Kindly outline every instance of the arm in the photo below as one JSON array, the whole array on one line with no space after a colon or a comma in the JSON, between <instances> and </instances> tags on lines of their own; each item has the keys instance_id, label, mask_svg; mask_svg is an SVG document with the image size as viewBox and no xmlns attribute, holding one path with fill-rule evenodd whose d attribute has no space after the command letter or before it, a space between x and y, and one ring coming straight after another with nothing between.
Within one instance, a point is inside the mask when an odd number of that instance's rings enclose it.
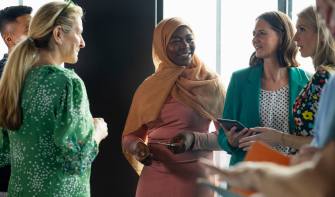
<instances>
[{"instance_id":1,"label":"arm","mask_svg":"<svg viewBox=\"0 0 335 197\"><path fill-rule=\"evenodd\" d=\"M202 133L194 132L194 144L192 150L207 150L220 151L221 149L221 148L218 143L218 131L214 131L216 132L206 133Z\"/></svg>"},{"instance_id":2,"label":"arm","mask_svg":"<svg viewBox=\"0 0 335 197\"><path fill-rule=\"evenodd\" d=\"M307 102L305 103L310 103L313 105L310 109L313 114L313 118L315 119L317 112L319 112L318 107L319 109L319 105L321 93L327 80L330 76L329 72L322 70L318 70L313 76L311 81L310 90L308 90ZM310 144L312 142L313 138L314 129L313 129L308 132L308 133L306 137L302 136L288 135L290 134L284 134L283 138L286 146L288 146L295 149L299 149L304 145Z\"/></svg>"},{"instance_id":3,"label":"arm","mask_svg":"<svg viewBox=\"0 0 335 197\"><path fill-rule=\"evenodd\" d=\"M81 175L91 164L97 155L98 153L98 143L93 138L93 133L95 132L93 118L89 110L89 104L84 86L81 81L74 79L66 82L65 88L63 90L61 95L59 108L56 114L54 134L54 141L56 145L60 150L57 156L57 160L62 164L64 174L75 175Z\"/></svg>"},{"instance_id":4,"label":"arm","mask_svg":"<svg viewBox=\"0 0 335 197\"><path fill-rule=\"evenodd\" d=\"M221 125L217 122L212 121L214 122L214 125L217 131L209 133L203 133L193 132L194 136L194 140L193 147L190 149L195 150L199 150L203 149L207 150L220 151L222 150L218 143L218 134L220 126Z\"/></svg>"},{"instance_id":5,"label":"arm","mask_svg":"<svg viewBox=\"0 0 335 197\"><path fill-rule=\"evenodd\" d=\"M335 179L335 172L333 169L335 165L335 141L332 141L320 154L311 161L300 164L293 167L288 167L266 162L244 162L229 169L224 169L220 170L207 160L200 160L200 164L212 174L219 174L221 180L225 180L229 185L245 190L261 191L265 196L278 197L284 196L289 197L301 196L310 197L333 196L335 189L333 186Z\"/></svg>"},{"instance_id":6,"label":"arm","mask_svg":"<svg viewBox=\"0 0 335 197\"><path fill-rule=\"evenodd\" d=\"M243 130L237 133L234 128L234 127L229 131L228 129L224 128L221 126L219 130L218 141L219 144L222 149L227 152L236 154L239 152L243 152L243 150L238 147L239 141L241 139L244 137L248 136L252 133L246 129ZM222 118L225 119L234 119L233 114L234 110L233 105L235 89L235 79L234 74L233 72L228 88L226 96Z\"/></svg>"},{"instance_id":7,"label":"arm","mask_svg":"<svg viewBox=\"0 0 335 197\"><path fill-rule=\"evenodd\" d=\"M261 127L257 127L255 128L251 128L250 130L255 132L259 132L259 134L246 137L240 140L241 144L238 146L244 150L249 150L255 141L261 141L273 147L273 146L280 145L284 145L293 148L298 149L302 146L308 144L312 141L313 137L294 136L294 135L287 134L283 134L283 133L271 128Z\"/></svg>"},{"instance_id":8,"label":"arm","mask_svg":"<svg viewBox=\"0 0 335 197\"><path fill-rule=\"evenodd\" d=\"M148 134L148 130L147 125L143 124L142 127L135 131L123 137L122 142L122 144L125 150L135 156L135 159L144 165L149 166L152 164L153 159L153 155L150 151L149 147L147 146L143 140L144 139L146 139Z\"/></svg>"},{"instance_id":9,"label":"arm","mask_svg":"<svg viewBox=\"0 0 335 197\"><path fill-rule=\"evenodd\" d=\"M11 161L10 160L10 151L9 140L7 130L5 130L0 127L0 167L7 166L5 165L10 165Z\"/></svg>"},{"instance_id":10,"label":"arm","mask_svg":"<svg viewBox=\"0 0 335 197\"><path fill-rule=\"evenodd\" d=\"M306 162L291 168L282 167L282 173L279 171L266 174L260 178L259 190L267 196L307 196L305 197L314 196L333 196L335 192L335 188L333 186L335 179L335 173L333 169L335 164L335 160L334 156L335 152L335 145L334 140L323 149L321 153L319 152L317 157L314 157L311 162ZM274 189L273 185L278 185Z\"/></svg>"},{"instance_id":11,"label":"arm","mask_svg":"<svg viewBox=\"0 0 335 197\"><path fill-rule=\"evenodd\" d=\"M335 137L335 131L334 133L335 123L334 119L335 117L335 109L334 111L335 105L334 101L335 97L335 93L334 89L335 85L335 77L333 76L332 76L325 85L323 89L320 101L319 109L315 120L314 127L315 134L314 139L311 144L316 147L323 148L328 140L332 137Z\"/></svg>"},{"instance_id":12,"label":"arm","mask_svg":"<svg viewBox=\"0 0 335 197\"><path fill-rule=\"evenodd\" d=\"M142 140L146 138L148 131L147 125L143 124L141 128L123 137L122 142L123 147L130 153L133 154L135 154L134 151L138 143L141 142L145 144L146 143Z\"/></svg>"}]
</instances>

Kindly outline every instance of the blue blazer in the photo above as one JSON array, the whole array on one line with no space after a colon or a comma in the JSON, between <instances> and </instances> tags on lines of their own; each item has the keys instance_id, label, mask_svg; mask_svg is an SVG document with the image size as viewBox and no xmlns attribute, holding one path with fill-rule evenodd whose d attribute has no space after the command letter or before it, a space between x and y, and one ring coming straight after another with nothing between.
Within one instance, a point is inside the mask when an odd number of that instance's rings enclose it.
<instances>
[{"instance_id":1,"label":"blue blazer","mask_svg":"<svg viewBox=\"0 0 335 197\"><path fill-rule=\"evenodd\" d=\"M239 70L233 73L228 87L222 118L227 119L237 120L248 128L251 128L260 126L260 106L259 108L260 98L261 78L263 70L263 65L258 67L251 67ZM289 127L291 134L295 126L292 113L293 103L302 89L308 81L312 74L298 68L289 68L289 74ZM223 129L220 127L218 139L219 144L223 150L232 153L232 156L229 164L232 165L243 160L246 152L239 148L235 149L228 145L227 138Z\"/></svg>"}]
</instances>

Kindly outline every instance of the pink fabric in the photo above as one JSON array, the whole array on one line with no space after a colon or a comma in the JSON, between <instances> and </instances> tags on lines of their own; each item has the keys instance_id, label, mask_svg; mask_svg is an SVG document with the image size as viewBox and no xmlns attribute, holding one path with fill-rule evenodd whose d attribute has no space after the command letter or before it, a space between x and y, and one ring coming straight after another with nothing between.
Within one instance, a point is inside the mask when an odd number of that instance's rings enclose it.
<instances>
[{"instance_id":1,"label":"pink fabric","mask_svg":"<svg viewBox=\"0 0 335 197\"><path fill-rule=\"evenodd\" d=\"M148 134L148 145L150 150L153 155L153 162L151 166L144 167L139 180L137 190L136 197L163 197L168 196L179 197L214 197L213 191L197 184L195 180L199 177L203 177L215 182L214 178L204 174L204 171L197 164L197 158L202 157L213 160L213 150L220 150L217 140L217 133L208 133L210 122L212 121L201 116L189 107L180 103L169 95L166 100L162 108L157 120L147 123L148 133L144 127L124 137L122 141L124 147L128 152L133 153L137 143L142 141L141 137ZM189 150L184 153L175 155L170 152L165 146L157 144L157 142L167 142L181 132L193 132L195 135L195 142L193 150Z\"/></svg>"}]
</instances>

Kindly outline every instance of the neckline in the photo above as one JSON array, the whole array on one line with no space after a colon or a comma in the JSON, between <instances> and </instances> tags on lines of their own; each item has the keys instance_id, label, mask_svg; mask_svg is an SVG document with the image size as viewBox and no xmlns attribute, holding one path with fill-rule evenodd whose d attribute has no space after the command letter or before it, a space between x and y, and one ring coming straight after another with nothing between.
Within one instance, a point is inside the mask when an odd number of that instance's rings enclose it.
<instances>
[{"instance_id":1,"label":"neckline","mask_svg":"<svg viewBox=\"0 0 335 197\"><path fill-rule=\"evenodd\" d=\"M263 90L262 88L259 90L266 92L275 92L280 91L287 88L289 86L289 82L288 84L281 88L277 90L273 91Z\"/></svg>"}]
</instances>

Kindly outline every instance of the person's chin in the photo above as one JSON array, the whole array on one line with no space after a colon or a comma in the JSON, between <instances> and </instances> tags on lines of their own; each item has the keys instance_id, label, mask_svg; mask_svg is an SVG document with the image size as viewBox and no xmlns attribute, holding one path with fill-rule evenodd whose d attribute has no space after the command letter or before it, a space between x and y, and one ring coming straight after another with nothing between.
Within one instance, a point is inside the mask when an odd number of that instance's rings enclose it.
<instances>
[{"instance_id":1,"label":"person's chin","mask_svg":"<svg viewBox=\"0 0 335 197\"><path fill-rule=\"evenodd\" d=\"M65 62L69 64L74 64L78 62L78 58L71 60Z\"/></svg>"},{"instance_id":2,"label":"person's chin","mask_svg":"<svg viewBox=\"0 0 335 197\"><path fill-rule=\"evenodd\" d=\"M259 52L258 54L257 51L255 56L258 58L263 58L263 57Z\"/></svg>"}]
</instances>

